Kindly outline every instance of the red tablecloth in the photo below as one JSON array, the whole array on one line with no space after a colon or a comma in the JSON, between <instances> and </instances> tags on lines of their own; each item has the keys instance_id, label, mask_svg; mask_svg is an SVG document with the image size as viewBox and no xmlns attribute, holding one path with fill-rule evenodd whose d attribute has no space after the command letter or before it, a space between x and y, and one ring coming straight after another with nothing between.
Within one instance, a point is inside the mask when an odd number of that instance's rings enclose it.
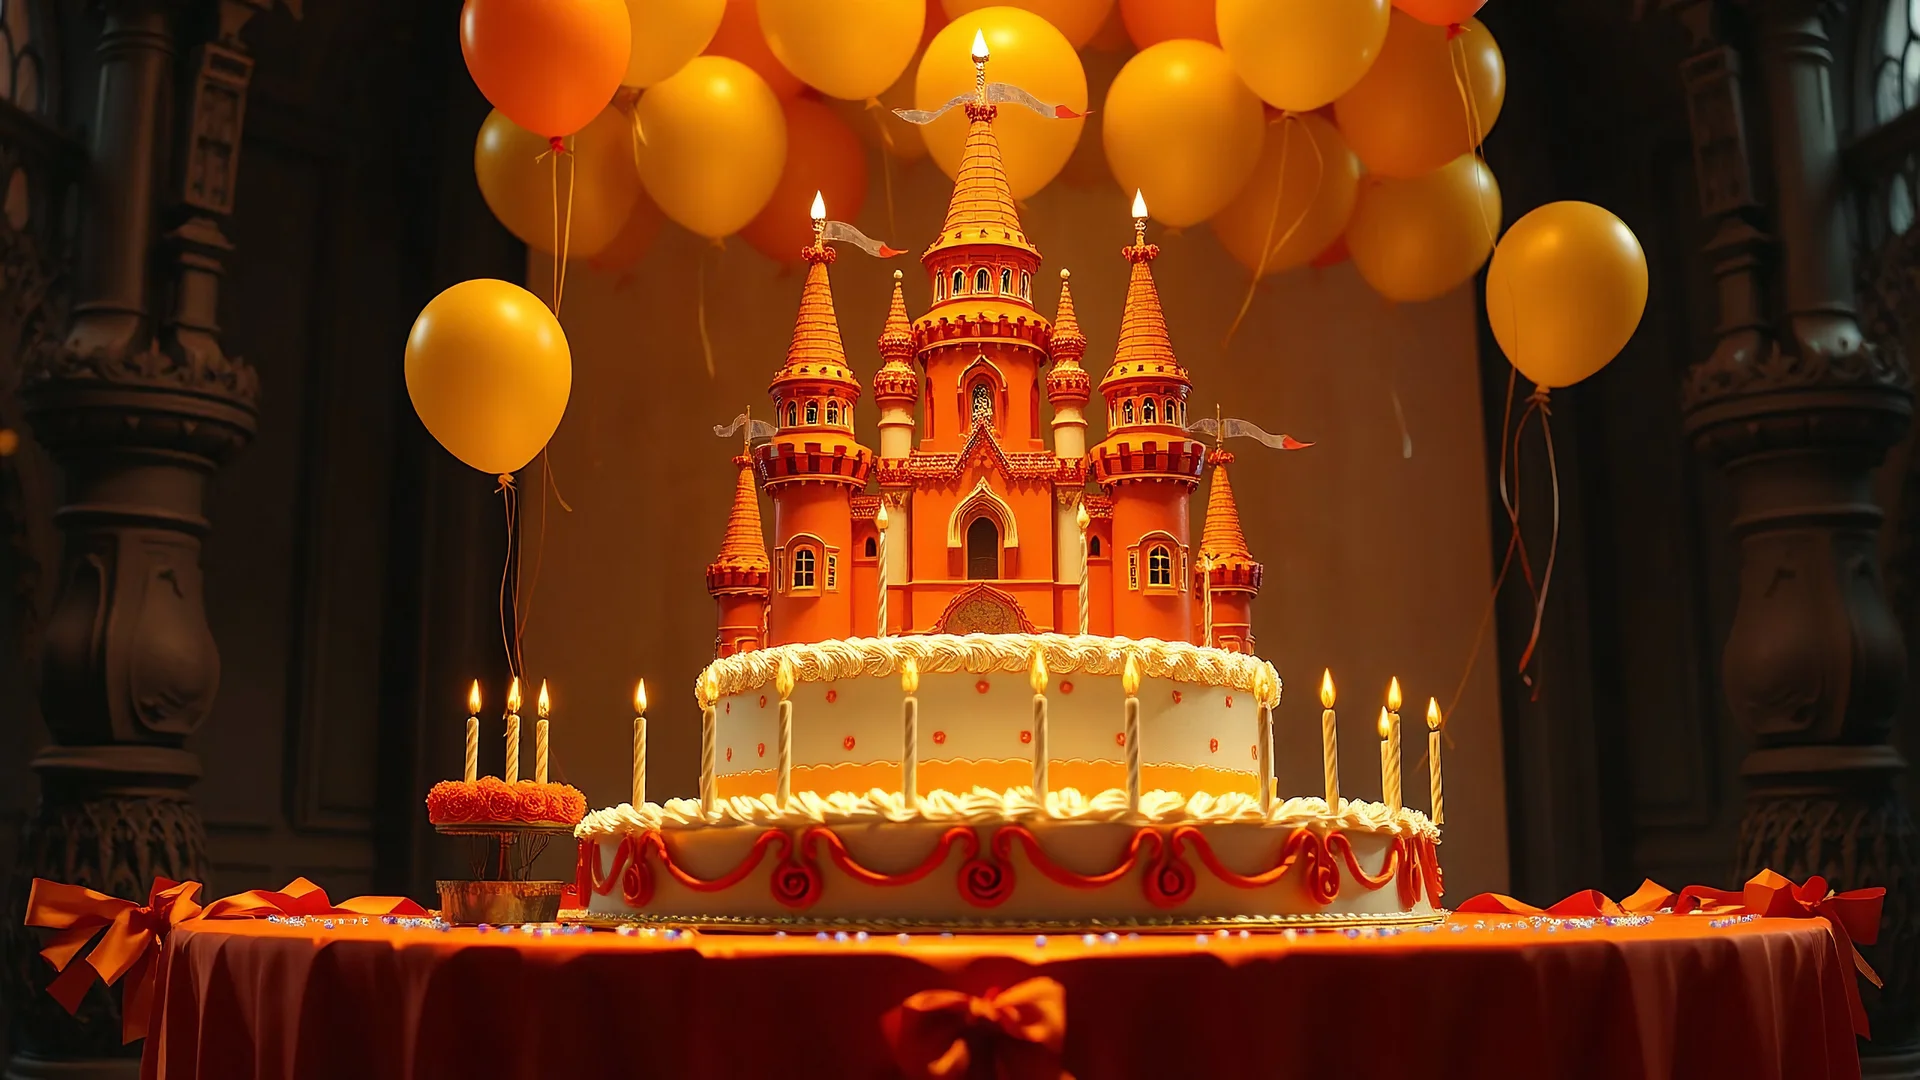
<instances>
[{"instance_id":1,"label":"red tablecloth","mask_svg":"<svg viewBox=\"0 0 1920 1080\"><path fill-rule=\"evenodd\" d=\"M1064 1066L1081 1080L1121 1077L1568 1077L1801 1080L1860 1075L1843 982L1856 976L1822 921L1660 915L1643 925L1541 927L1509 917L1456 914L1438 930L1349 938L1344 933L1103 939L921 936L818 941L813 937L580 934L554 937L353 923L187 922L166 943L157 1014L147 1050L149 1077L412 1079L416 1078L829 1077L856 1080L896 1075L879 1018L916 991L948 987L979 994L1045 975L1065 987Z\"/></svg>"}]
</instances>

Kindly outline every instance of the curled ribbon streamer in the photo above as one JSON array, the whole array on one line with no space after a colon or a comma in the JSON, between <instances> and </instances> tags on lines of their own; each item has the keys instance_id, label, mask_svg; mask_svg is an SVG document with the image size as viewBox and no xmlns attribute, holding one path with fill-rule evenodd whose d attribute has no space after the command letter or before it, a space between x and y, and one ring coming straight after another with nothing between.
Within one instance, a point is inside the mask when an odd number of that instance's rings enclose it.
<instances>
[{"instance_id":1,"label":"curled ribbon streamer","mask_svg":"<svg viewBox=\"0 0 1920 1080\"><path fill-rule=\"evenodd\" d=\"M300 877L280 891L255 890L219 900L203 908L194 898L202 885L157 877L144 905L81 887L34 878L23 924L59 931L39 953L59 972L47 990L72 1015L76 1014L95 978L109 986L126 979L122 1001L122 1042L132 1042L147 1035L157 976L156 965L165 936L177 925L195 919L246 918L270 915L319 915L340 914L425 916L425 909L405 897L372 896L349 899L336 907L316 884ZM79 954L98 939L84 958Z\"/></svg>"},{"instance_id":2,"label":"curled ribbon streamer","mask_svg":"<svg viewBox=\"0 0 1920 1080\"><path fill-rule=\"evenodd\" d=\"M1503 894L1482 893L1457 905L1456 912L1470 913L1587 918L1666 912L1674 914L1754 915L1767 918L1824 919L1840 954L1850 957L1857 972L1878 988L1884 983L1855 946L1876 942L1886 889L1874 887L1835 893L1825 878L1816 874L1800 885L1772 870L1762 870L1737 891L1693 885L1674 893L1648 879L1627 899L1616 903L1596 890L1585 890L1543 910ZM1844 980L1855 1033L1868 1038L1868 1023L1857 983L1850 979Z\"/></svg>"},{"instance_id":3,"label":"curled ribbon streamer","mask_svg":"<svg viewBox=\"0 0 1920 1080\"><path fill-rule=\"evenodd\" d=\"M1065 994L1060 982L1039 976L1006 989L977 996L954 990L927 990L912 995L881 1018L882 1030L897 1066L911 1080L951 1080L970 1076L978 1064L984 1073L1008 1080L1074 1080L1059 1062L1065 1031Z\"/></svg>"}]
</instances>

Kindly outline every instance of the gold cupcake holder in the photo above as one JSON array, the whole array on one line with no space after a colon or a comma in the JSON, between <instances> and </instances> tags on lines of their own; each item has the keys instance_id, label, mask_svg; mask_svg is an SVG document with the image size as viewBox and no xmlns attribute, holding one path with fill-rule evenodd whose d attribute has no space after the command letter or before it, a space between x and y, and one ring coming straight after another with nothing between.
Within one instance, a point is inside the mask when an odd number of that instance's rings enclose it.
<instances>
[{"instance_id":1,"label":"gold cupcake holder","mask_svg":"<svg viewBox=\"0 0 1920 1080\"><path fill-rule=\"evenodd\" d=\"M466 822L436 824L435 829L443 835L479 839L472 861L474 878L466 880L438 880L442 919L455 924L496 924L551 923L557 921L565 882L525 879L533 862L553 836L570 834L574 826L560 822Z\"/></svg>"}]
</instances>

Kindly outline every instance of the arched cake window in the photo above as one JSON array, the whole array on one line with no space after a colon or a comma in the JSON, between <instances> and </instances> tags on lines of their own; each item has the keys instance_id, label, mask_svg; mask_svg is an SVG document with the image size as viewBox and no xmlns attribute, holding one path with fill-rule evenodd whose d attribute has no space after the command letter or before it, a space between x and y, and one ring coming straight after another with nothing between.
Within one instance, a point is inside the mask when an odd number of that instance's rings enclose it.
<instances>
[{"instance_id":1,"label":"arched cake window","mask_svg":"<svg viewBox=\"0 0 1920 1080\"><path fill-rule=\"evenodd\" d=\"M1180 415L1178 403L1172 398L1168 398L1165 403L1165 421L1170 424L1182 423L1184 418Z\"/></svg>"},{"instance_id":2,"label":"arched cake window","mask_svg":"<svg viewBox=\"0 0 1920 1080\"><path fill-rule=\"evenodd\" d=\"M1011 295L1013 292L1013 285L1012 270L1009 268L1002 268L1000 272L1000 292L1005 295Z\"/></svg>"},{"instance_id":3,"label":"arched cake window","mask_svg":"<svg viewBox=\"0 0 1920 1080\"><path fill-rule=\"evenodd\" d=\"M1156 406L1153 399L1149 398L1143 402L1142 409L1142 422L1146 424L1152 424L1156 423Z\"/></svg>"},{"instance_id":4,"label":"arched cake window","mask_svg":"<svg viewBox=\"0 0 1920 1080\"><path fill-rule=\"evenodd\" d=\"M826 405L826 423L829 425L837 425L839 422L839 406L837 401L829 399Z\"/></svg>"},{"instance_id":5,"label":"arched cake window","mask_svg":"<svg viewBox=\"0 0 1920 1080\"><path fill-rule=\"evenodd\" d=\"M864 556L867 558L873 558L877 557L877 542L875 537L867 537L864 543Z\"/></svg>"},{"instance_id":6,"label":"arched cake window","mask_svg":"<svg viewBox=\"0 0 1920 1080\"><path fill-rule=\"evenodd\" d=\"M937 302L945 298L945 280L944 276L936 276L934 283L934 297Z\"/></svg>"},{"instance_id":7,"label":"arched cake window","mask_svg":"<svg viewBox=\"0 0 1920 1080\"><path fill-rule=\"evenodd\" d=\"M796 550L793 555L792 590L809 590L815 588L817 555L811 547L803 547Z\"/></svg>"},{"instance_id":8,"label":"arched cake window","mask_svg":"<svg viewBox=\"0 0 1920 1080\"><path fill-rule=\"evenodd\" d=\"M1101 557L1102 549L1100 538L1096 536L1089 538L1089 557Z\"/></svg>"},{"instance_id":9,"label":"arched cake window","mask_svg":"<svg viewBox=\"0 0 1920 1080\"><path fill-rule=\"evenodd\" d=\"M965 274L964 270L956 269L952 273L952 285L951 289L952 295L957 296L963 293L965 289Z\"/></svg>"},{"instance_id":10,"label":"arched cake window","mask_svg":"<svg viewBox=\"0 0 1920 1080\"><path fill-rule=\"evenodd\" d=\"M974 288L976 293L985 294L991 292L991 278L990 271L984 267L977 269L975 275Z\"/></svg>"},{"instance_id":11,"label":"arched cake window","mask_svg":"<svg viewBox=\"0 0 1920 1080\"><path fill-rule=\"evenodd\" d=\"M1122 414L1124 424L1132 424L1134 421L1134 408L1132 400L1130 399L1123 403Z\"/></svg>"},{"instance_id":12,"label":"arched cake window","mask_svg":"<svg viewBox=\"0 0 1920 1080\"><path fill-rule=\"evenodd\" d=\"M1174 584L1171 551L1164 545L1155 545L1150 549L1148 559L1148 583L1150 587L1170 587Z\"/></svg>"},{"instance_id":13,"label":"arched cake window","mask_svg":"<svg viewBox=\"0 0 1920 1080\"><path fill-rule=\"evenodd\" d=\"M994 580L999 578L1000 533L992 517L982 516L975 519L968 527L966 536L967 579L972 580Z\"/></svg>"},{"instance_id":14,"label":"arched cake window","mask_svg":"<svg viewBox=\"0 0 1920 1080\"><path fill-rule=\"evenodd\" d=\"M806 403L805 412L805 421L807 425L811 426L819 423L819 402L815 400L810 400Z\"/></svg>"},{"instance_id":15,"label":"arched cake window","mask_svg":"<svg viewBox=\"0 0 1920 1080\"><path fill-rule=\"evenodd\" d=\"M991 422L994 414L992 386L986 381L982 380L973 384L970 391L970 421L975 422Z\"/></svg>"},{"instance_id":16,"label":"arched cake window","mask_svg":"<svg viewBox=\"0 0 1920 1080\"><path fill-rule=\"evenodd\" d=\"M1024 300L1030 297L1030 274L1023 270L1020 277L1020 295Z\"/></svg>"},{"instance_id":17,"label":"arched cake window","mask_svg":"<svg viewBox=\"0 0 1920 1080\"><path fill-rule=\"evenodd\" d=\"M798 422L797 404L793 402L788 402L786 406L786 424L789 426L796 426Z\"/></svg>"}]
</instances>

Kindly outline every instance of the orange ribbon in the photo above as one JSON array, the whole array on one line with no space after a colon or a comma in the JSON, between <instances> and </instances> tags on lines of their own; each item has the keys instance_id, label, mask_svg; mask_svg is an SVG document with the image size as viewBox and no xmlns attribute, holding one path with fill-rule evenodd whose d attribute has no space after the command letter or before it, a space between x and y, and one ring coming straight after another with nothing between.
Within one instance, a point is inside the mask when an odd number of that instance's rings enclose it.
<instances>
[{"instance_id":1,"label":"orange ribbon","mask_svg":"<svg viewBox=\"0 0 1920 1080\"><path fill-rule=\"evenodd\" d=\"M912 1080L952 1080L972 1076L990 1076L1000 1080L1074 1080L1061 1066L1060 1057L1065 1031L1065 993L1054 979L1039 977L978 997L954 990L929 990L914 994L882 1018L882 1028L899 1069Z\"/></svg>"},{"instance_id":2,"label":"orange ribbon","mask_svg":"<svg viewBox=\"0 0 1920 1080\"><path fill-rule=\"evenodd\" d=\"M1690 885L1675 893L1647 879L1633 895L1617 904L1596 890L1581 891L1544 910L1495 892L1476 895L1457 906L1456 912L1594 918L1670 911L1675 914L1750 915L1771 918L1824 918L1840 952L1850 957L1857 971L1878 988L1884 984L1855 945L1876 942L1886 889L1877 887L1835 893L1824 878L1816 874L1800 885L1771 870L1762 870L1737 891ZM1855 1033L1868 1037L1868 1022L1857 984L1852 979L1844 980Z\"/></svg>"},{"instance_id":3,"label":"orange ribbon","mask_svg":"<svg viewBox=\"0 0 1920 1080\"><path fill-rule=\"evenodd\" d=\"M203 908L194 898L202 885L156 878L144 905L84 888L35 878L32 882L24 924L59 931L40 953L59 972L47 990L69 1013L76 1013L96 978L108 986L126 978L122 1001L123 1042L131 1042L147 1035L157 976L156 962L166 935L179 924L194 919L263 917L269 915L426 915L424 908L404 897L358 897L333 906L322 889L301 877L280 891L254 890L219 900ZM98 937L98 942L83 958L79 954Z\"/></svg>"}]
</instances>

